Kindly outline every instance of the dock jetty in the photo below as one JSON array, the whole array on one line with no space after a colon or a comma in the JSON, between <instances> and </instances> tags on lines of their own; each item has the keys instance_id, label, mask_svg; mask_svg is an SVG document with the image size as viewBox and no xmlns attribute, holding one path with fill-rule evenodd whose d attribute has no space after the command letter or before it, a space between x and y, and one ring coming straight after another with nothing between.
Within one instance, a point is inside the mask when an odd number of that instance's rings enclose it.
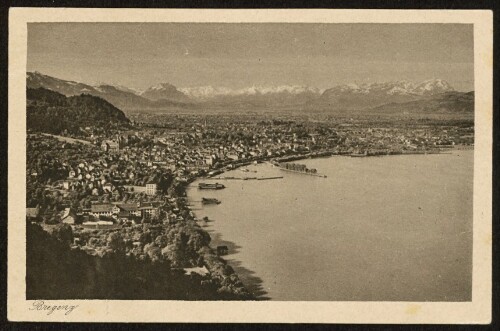
<instances>
[{"instance_id":1,"label":"dock jetty","mask_svg":"<svg viewBox=\"0 0 500 331\"><path fill-rule=\"evenodd\" d=\"M284 176L265 177L234 177L230 176L232 177L218 177L212 178L210 179L225 180L265 180L278 179L282 179L283 177Z\"/></svg>"}]
</instances>

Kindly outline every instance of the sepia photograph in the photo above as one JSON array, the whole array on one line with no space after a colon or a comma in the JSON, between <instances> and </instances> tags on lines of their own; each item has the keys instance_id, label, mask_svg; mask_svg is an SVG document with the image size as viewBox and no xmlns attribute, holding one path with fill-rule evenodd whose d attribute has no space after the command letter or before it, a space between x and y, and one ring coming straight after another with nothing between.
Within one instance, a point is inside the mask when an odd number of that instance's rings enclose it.
<instances>
[{"instance_id":1,"label":"sepia photograph","mask_svg":"<svg viewBox=\"0 0 500 331\"><path fill-rule=\"evenodd\" d=\"M426 304L475 304L491 283L488 274L481 290L475 292L476 271L491 269L491 243L482 233L491 234L491 201L486 185L491 184L491 155L477 159L491 148L491 138L480 138L491 130L491 91L486 91L492 79L478 69L480 41L473 19L426 22L382 22L334 20L287 21L287 14L274 21L190 20L187 14L185 20L112 20L32 20L22 24L24 57L17 73L16 95L25 96L20 108L22 125L14 154L23 194L16 200L18 236L25 253L21 274L23 310L33 318L66 318L79 313L79 302L176 302L187 308L192 301L210 305L227 300L239 305L306 304L343 302L366 304L381 302L402 304L407 317L418 314ZM475 267L480 260L490 265L483 270ZM478 187L487 191L478 200ZM484 230L475 228L480 220Z\"/></svg>"}]
</instances>

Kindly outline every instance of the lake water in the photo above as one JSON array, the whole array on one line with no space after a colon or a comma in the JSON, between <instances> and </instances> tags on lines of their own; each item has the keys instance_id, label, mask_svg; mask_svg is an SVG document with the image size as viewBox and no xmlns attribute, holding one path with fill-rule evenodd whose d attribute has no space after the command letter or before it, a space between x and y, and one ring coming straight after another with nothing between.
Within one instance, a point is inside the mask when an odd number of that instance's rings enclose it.
<instances>
[{"instance_id":1,"label":"lake water","mask_svg":"<svg viewBox=\"0 0 500 331\"><path fill-rule=\"evenodd\" d=\"M255 172L230 171L220 176L250 177L285 176L281 179L259 181L219 180L227 189L215 191L197 189L198 182L216 182L205 179L194 182L188 190L188 195L196 215L200 218L207 216L213 221L203 224L211 236L213 245L228 245L230 254L224 257L236 271L246 286L262 299L280 300L357 301L466 301L471 300L473 151L454 151L450 154L393 156L358 158L336 156L328 158L296 161L329 177L322 178L282 171L267 164L252 165L245 167ZM201 197L215 197L223 202L219 205L200 205Z\"/></svg>"}]
</instances>

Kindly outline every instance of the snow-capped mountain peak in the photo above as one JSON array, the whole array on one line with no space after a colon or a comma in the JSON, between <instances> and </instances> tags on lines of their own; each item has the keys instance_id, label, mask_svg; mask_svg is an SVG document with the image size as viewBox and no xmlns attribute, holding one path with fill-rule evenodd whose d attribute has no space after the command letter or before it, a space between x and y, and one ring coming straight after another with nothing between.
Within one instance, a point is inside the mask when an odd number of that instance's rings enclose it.
<instances>
[{"instance_id":1,"label":"snow-capped mountain peak","mask_svg":"<svg viewBox=\"0 0 500 331\"><path fill-rule=\"evenodd\" d=\"M315 88L306 86L292 85L270 86L261 86L253 85L255 86L237 89L233 89L225 87L202 86L200 87L190 87L180 88L179 90L188 96L195 99L207 99L224 96L250 96L255 95L288 94L296 95L305 93L312 94L321 94L322 90Z\"/></svg>"},{"instance_id":2,"label":"snow-capped mountain peak","mask_svg":"<svg viewBox=\"0 0 500 331\"><path fill-rule=\"evenodd\" d=\"M140 94L140 96L144 97L151 100L156 100L165 99L179 101L188 101L188 97L181 91L175 86L169 83L161 83L147 89Z\"/></svg>"},{"instance_id":3,"label":"snow-capped mountain peak","mask_svg":"<svg viewBox=\"0 0 500 331\"><path fill-rule=\"evenodd\" d=\"M415 87L415 90L417 94L432 94L445 92L452 91L454 90L449 83L441 79L430 79L432 80L427 80L421 83Z\"/></svg>"},{"instance_id":4,"label":"snow-capped mountain peak","mask_svg":"<svg viewBox=\"0 0 500 331\"><path fill-rule=\"evenodd\" d=\"M454 90L449 83L440 79L432 79L419 83L415 83L404 80L380 83L349 84L339 85L325 91L330 94L348 93L361 94L376 94L399 95L424 95L442 93Z\"/></svg>"},{"instance_id":5,"label":"snow-capped mountain peak","mask_svg":"<svg viewBox=\"0 0 500 331\"><path fill-rule=\"evenodd\" d=\"M147 89L146 91L149 90L169 90L174 89L176 90L177 88L173 85L169 83L160 83Z\"/></svg>"}]
</instances>

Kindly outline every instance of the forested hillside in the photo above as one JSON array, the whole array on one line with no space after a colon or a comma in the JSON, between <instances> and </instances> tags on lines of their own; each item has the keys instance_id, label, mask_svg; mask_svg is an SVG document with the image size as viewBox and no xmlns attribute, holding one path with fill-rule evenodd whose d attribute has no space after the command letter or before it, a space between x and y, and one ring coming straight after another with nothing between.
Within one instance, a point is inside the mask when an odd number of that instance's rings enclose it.
<instances>
[{"instance_id":1,"label":"forested hillside","mask_svg":"<svg viewBox=\"0 0 500 331\"><path fill-rule=\"evenodd\" d=\"M73 133L77 132L82 128L90 126L96 127L109 128L120 126L126 126L130 122L123 112L108 102L98 97L84 94L77 96L67 97L61 94L42 88L33 89L27 88L27 128L34 131L45 132L55 134L59 134L64 132Z\"/></svg>"},{"instance_id":2,"label":"forested hillside","mask_svg":"<svg viewBox=\"0 0 500 331\"><path fill-rule=\"evenodd\" d=\"M252 298L250 294L243 290L241 283L234 283L229 275L218 274L215 266L210 268L213 274L210 278L196 274L186 275L182 269L174 269L172 265L173 257L163 258L155 244L150 242L146 234L140 238L145 242L149 242L146 246L147 254L141 258L132 254L125 254L126 244L119 233L113 232L108 235L105 243L95 245L102 245L99 255L91 255L80 249L69 249L74 237L70 226L62 224L56 226L50 235L38 225L27 223L27 271L26 276L27 288L26 299L107 299L190 300L239 300ZM215 257L205 252L204 258L206 265L213 265ZM183 233L184 237L188 238L189 234Z\"/></svg>"}]
</instances>

